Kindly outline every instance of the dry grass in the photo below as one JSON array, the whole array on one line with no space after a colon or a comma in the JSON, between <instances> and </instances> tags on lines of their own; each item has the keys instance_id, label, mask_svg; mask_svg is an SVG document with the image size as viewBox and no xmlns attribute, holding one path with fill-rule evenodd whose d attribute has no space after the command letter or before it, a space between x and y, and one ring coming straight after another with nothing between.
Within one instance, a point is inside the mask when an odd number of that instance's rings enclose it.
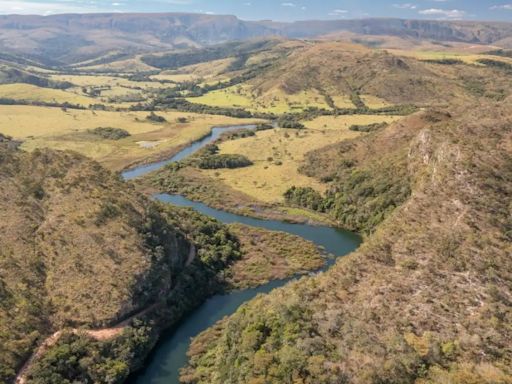
<instances>
[{"instance_id":1,"label":"dry grass","mask_svg":"<svg viewBox=\"0 0 512 384\"><path fill-rule=\"evenodd\" d=\"M220 75L225 72L229 66L234 60L233 58L227 58L225 59L216 60L209 62L196 64L183 67L177 70L171 70L163 71L159 74L151 77L152 79L161 80L169 80L177 83L194 81L199 79L218 80L226 79L227 77Z\"/></svg>"},{"instance_id":2,"label":"dry grass","mask_svg":"<svg viewBox=\"0 0 512 384\"><path fill-rule=\"evenodd\" d=\"M109 86L113 88L121 87L130 88L141 88L145 89L150 88L155 88L168 87L168 84L165 84L157 82L148 82L150 81L142 82L132 81L122 77L102 75L52 75L51 78L57 81L67 81L81 87L104 87Z\"/></svg>"},{"instance_id":3,"label":"dry grass","mask_svg":"<svg viewBox=\"0 0 512 384\"><path fill-rule=\"evenodd\" d=\"M143 62L140 58L140 56L136 56L136 57L124 60L115 61L107 64L91 65L79 68L85 71L98 71L127 72L133 72L150 71L155 70L155 68Z\"/></svg>"},{"instance_id":4,"label":"dry grass","mask_svg":"<svg viewBox=\"0 0 512 384\"><path fill-rule=\"evenodd\" d=\"M360 97L362 100L366 105L368 107L372 109L377 109L387 107L392 105L392 104L383 99L380 98L375 96L369 95L361 95Z\"/></svg>"},{"instance_id":5,"label":"dry grass","mask_svg":"<svg viewBox=\"0 0 512 384\"><path fill-rule=\"evenodd\" d=\"M351 100L350 101L350 97L346 95L341 95L343 96L331 96L336 107L341 108L345 108L349 109L355 107Z\"/></svg>"},{"instance_id":6,"label":"dry grass","mask_svg":"<svg viewBox=\"0 0 512 384\"><path fill-rule=\"evenodd\" d=\"M317 130L345 130L354 125L364 125L384 122L391 123L400 119L400 116L391 116L369 115L349 115L345 116L322 116L310 121L303 122L308 129Z\"/></svg>"},{"instance_id":7,"label":"dry grass","mask_svg":"<svg viewBox=\"0 0 512 384\"><path fill-rule=\"evenodd\" d=\"M96 99L61 90L40 87L28 84L5 84L0 86L0 98L5 98L17 100L23 100L41 102L48 102L65 103L65 102L87 106L98 102Z\"/></svg>"},{"instance_id":8,"label":"dry grass","mask_svg":"<svg viewBox=\"0 0 512 384\"><path fill-rule=\"evenodd\" d=\"M75 110L69 110L65 112L58 108L35 107L29 106L0 106L0 132L24 141L23 148L30 151L36 148L46 147L63 150L74 150L99 161L112 169L121 169L130 164L148 158L154 157L197 139L208 133L212 126L247 123L247 120L237 119L227 117L175 112L163 112L158 114L165 117L168 123L164 124L153 124L146 120L147 112L115 112ZM87 129L93 129L99 127L110 127L126 129L132 136L118 141L106 140L101 140L96 136L87 133ZM186 117L190 123L184 124L175 123L178 117ZM150 145L142 146L140 142L145 142Z\"/></svg>"},{"instance_id":9,"label":"dry grass","mask_svg":"<svg viewBox=\"0 0 512 384\"><path fill-rule=\"evenodd\" d=\"M198 103L212 106L225 107L233 107L244 108L253 111L265 112L279 114L290 112L298 112L310 107L324 108L329 109L324 97L317 90L309 90L303 91L293 94L287 94L280 88L274 88L262 94L255 92L251 85L244 84L235 86L220 90L210 92L207 94L197 98L188 98L190 102Z\"/></svg>"}]
</instances>

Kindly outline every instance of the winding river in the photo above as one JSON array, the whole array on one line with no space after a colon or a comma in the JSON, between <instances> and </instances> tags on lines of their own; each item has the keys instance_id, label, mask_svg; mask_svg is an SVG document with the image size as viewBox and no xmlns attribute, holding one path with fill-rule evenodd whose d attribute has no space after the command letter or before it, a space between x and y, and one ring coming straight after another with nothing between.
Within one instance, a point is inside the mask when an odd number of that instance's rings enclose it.
<instances>
[{"instance_id":1,"label":"winding river","mask_svg":"<svg viewBox=\"0 0 512 384\"><path fill-rule=\"evenodd\" d=\"M190 339L194 337L226 316L234 313L239 306L261 293L266 293L287 283L290 279L274 281L256 288L236 291L211 297L182 321L170 332L162 337L143 370L130 379L129 384L179 384L179 369L185 366L187 362L186 353L190 344ZM360 237L350 232L325 226L315 226L304 224L294 224L272 220L263 220L242 216L211 208L204 204L190 200L178 195L159 194L154 197L163 202L181 206L191 207L204 214L215 218L224 223L240 223L272 230L282 231L300 236L317 244L333 255L342 256L351 252L359 246L361 241ZM229 127L215 127L209 135L195 142L168 160L142 166L123 173L123 177L127 180L142 176L165 166L170 163L181 160L208 144L218 139L223 132L237 130L244 128L255 129L255 125L242 125ZM329 258L323 270L327 270L336 261Z\"/></svg>"}]
</instances>

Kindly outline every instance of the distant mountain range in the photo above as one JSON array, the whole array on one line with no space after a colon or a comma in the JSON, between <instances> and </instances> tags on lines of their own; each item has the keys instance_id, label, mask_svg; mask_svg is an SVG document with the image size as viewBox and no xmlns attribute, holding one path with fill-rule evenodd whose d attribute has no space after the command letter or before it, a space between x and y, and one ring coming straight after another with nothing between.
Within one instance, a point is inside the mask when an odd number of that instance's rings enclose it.
<instances>
[{"instance_id":1,"label":"distant mountain range","mask_svg":"<svg viewBox=\"0 0 512 384\"><path fill-rule=\"evenodd\" d=\"M396 19L378 19L315 21L301 21L290 23L267 21L243 21L234 16L167 13L165 14L73 14L49 16L30 16L14 15L0 16L0 49L2 53L19 54L50 64L71 64L99 57L103 55L118 55L153 52L181 48L199 47L234 40L239 40L272 35L295 38L310 38L343 31L366 35L385 35L442 41L454 41L479 44L492 44L512 48L512 23L496 22L408 20Z\"/></svg>"}]
</instances>

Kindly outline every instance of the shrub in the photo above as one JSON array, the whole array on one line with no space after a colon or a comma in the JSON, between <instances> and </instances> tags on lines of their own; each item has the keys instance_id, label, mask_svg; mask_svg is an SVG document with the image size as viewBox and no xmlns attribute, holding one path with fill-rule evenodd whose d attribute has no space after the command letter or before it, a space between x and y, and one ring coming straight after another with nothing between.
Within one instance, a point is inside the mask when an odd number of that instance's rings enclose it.
<instances>
[{"instance_id":1,"label":"shrub","mask_svg":"<svg viewBox=\"0 0 512 384\"><path fill-rule=\"evenodd\" d=\"M382 128L386 127L388 124L384 122L385 123L376 123L364 125L351 125L349 129L353 131L360 132L365 132L367 133L375 131Z\"/></svg>"},{"instance_id":2,"label":"shrub","mask_svg":"<svg viewBox=\"0 0 512 384\"><path fill-rule=\"evenodd\" d=\"M131 136L129 132L125 130L120 128L104 127L99 127L88 131L93 134L101 137L108 140L118 140Z\"/></svg>"},{"instance_id":3,"label":"shrub","mask_svg":"<svg viewBox=\"0 0 512 384\"><path fill-rule=\"evenodd\" d=\"M289 114L285 114L278 119L278 125L280 128L297 129L304 129L305 127L298 119L298 117Z\"/></svg>"},{"instance_id":4,"label":"shrub","mask_svg":"<svg viewBox=\"0 0 512 384\"><path fill-rule=\"evenodd\" d=\"M156 115L153 111L145 118L148 120L152 122L159 123L163 123L167 121L163 116Z\"/></svg>"},{"instance_id":5,"label":"shrub","mask_svg":"<svg viewBox=\"0 0 512 384\"><path fill-rule=\"evenodd\" d=\"M232 154L223 154L221 155L214 155L206 156L201 158L198 163L198 167L202 169L217 169L226 168L230 169L246 167L254 164L253 162L246 157L242 155Z\"/></svg>"}]
</instances>

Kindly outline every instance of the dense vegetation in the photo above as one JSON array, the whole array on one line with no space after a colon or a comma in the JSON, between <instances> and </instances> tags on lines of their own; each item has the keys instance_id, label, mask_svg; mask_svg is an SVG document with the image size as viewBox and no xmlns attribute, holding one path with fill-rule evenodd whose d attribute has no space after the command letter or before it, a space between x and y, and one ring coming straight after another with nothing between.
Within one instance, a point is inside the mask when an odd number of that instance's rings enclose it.
<instances>
[{"instance_id":1,"label":"dense vegetation","mask_svg":"<svg viewBox=\"0 0 512 384\"><path fill-rule=\"evenodd\" d=\"M503 61L490 59L479 59L478 62L487 66L496 68L502 70L503 70L509 73L512 73L512 64Z\"/></svg>"},{"instance_id":2,"label":"dense vegetation","mask_svg":"<svg viewBox=\"0 0 512 384\"><path fill-rule=\"evenodd\" d=\"M166 119L162 116L158 115L152 111L146 118L146 120L156 123L165 123L166 121Z\"/></svg>"},{"instance_id":3,"label":"dense vegetation","mask_svg":"<svg viewBox=\"0 0 512 384\"><path fill-rule=\"evenodd\" d=\"M125 130L120 128L104 127L99 127L94 129L90 130L91 133L105 139L112 140L119 140L130 136L129 132Z\"/></svg>"},{"instance_id":4,"label":"dense vegetation","mask_svg":"<svg viewBox=\"0 0 512 384\"><path fill-rule=\"evenodd\" d=\"M363 132L367 133L372 132L378 130L387 126L387 123L373 123L375 124L361 125L353 125L349 127L350 130L358 132Z\"/></svg>"},{"instance_id":5,"label":"dense vegetation","mask_svg":"<svg viewBox=\"0 0 512 384\"><path fill-rule=\"evenodd\" d=\"M465 63L462 60L458 59L446 58L442 58L444 59L430 59L424 60L425 62L434 64L449 65L461 65Z\"/></svg>"},{"instance_id":6,"label":"dense vegetation","mask_svg":"<svg viewBox=\"0 0 512 384\"><path fill-rule=\"evenodd\" d=\"M245 167L253 165L252 161L243 155L233 154L217 154L203 157L199 159L197 166L202 169L219 169L226 168L230 169L239 168Z\"/></svg>"},{"instance_id":7,"label":"dense vegetation","mask_svg":"<svg viewBox=\"0 0 512 384\"><path fill-rule=\"evenodd\" d=\"M173 164L171 167L179 168L185 165L190 165L202 169L220 169L225 168L232 169L246 167L253 164L246 156L234 154L219 154L219 147L215 144L209 144L187 159L186 159L180 164Z\"/></svg>"},{"instance_id":8,"label":"dense vegetation","mask_svg":"<svg viewBox=\"0 0 512 384\"><path fill-rule=\"evenodd\" d=\"M280 128L301 129L305 128L303 124L299 121L298 117L290 114L286 114L282 116L277 120L277 123Z\"/></svg>"},{"instance_id":9,"label":"dense vegetation","mask_svg":"<svg viewBox=\"0 0 512 384\"><path fill-rule=\"evenodd\" d=\"M375 130L372 136L364 136L309 153L301 169L306 175L318 178L325 182L329 182L331 186L324 196L311 188L292 187L283 195L288 204L327 213L337 220L342 227L370 234L388 216L408 199L411 193L411 181L407 165L407 152L404 145L415 131L427 122L446 118L443 114L429 113L423 115L409 118L409 127L399 129L397 125L387 130L387 124L381 124L357 127L359 131ZM397 129L404 130L401 139L394 143L389 141L388 136ZM385 154L381 149L386 148Z\"/></svg>"}]
</instances>

